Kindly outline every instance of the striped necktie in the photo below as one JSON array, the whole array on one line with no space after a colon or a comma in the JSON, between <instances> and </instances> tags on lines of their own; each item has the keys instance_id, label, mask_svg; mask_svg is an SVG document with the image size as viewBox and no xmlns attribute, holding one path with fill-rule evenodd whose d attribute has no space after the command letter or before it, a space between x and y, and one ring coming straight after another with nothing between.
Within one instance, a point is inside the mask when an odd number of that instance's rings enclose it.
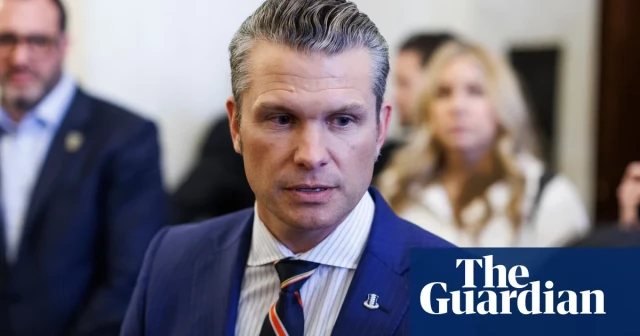
<instances>
[{"instance_id":1,"label":"striped necktie","mask_svg":"<svg viewBox=\"0 0 640 336\"><path fill-rule=\"evenodd\" d=\"M303 304L300 293L300 290L305 282L316 270L319 264L302 260L295 260L286 258L276 262L275 267L281 282L281 290L279 296L278 301L272 305L264 321L260 334L260 336L304 336L304 321Z\"/></svg>"}]
</instances>

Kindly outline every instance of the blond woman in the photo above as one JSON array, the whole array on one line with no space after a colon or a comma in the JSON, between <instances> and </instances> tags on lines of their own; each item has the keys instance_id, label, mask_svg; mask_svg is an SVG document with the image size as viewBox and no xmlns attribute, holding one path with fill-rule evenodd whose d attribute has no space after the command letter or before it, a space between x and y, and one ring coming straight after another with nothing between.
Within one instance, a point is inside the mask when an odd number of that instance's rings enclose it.
<instances>
[{"instance_id":1,"label":"blond woman","mask_svg":"<svg viewBox=\"0 0 640 336\"><path fill-rule=\"evenodd\" d=\"M396 154L377 182L383 194L397 213L406 219L460 246L504 247L509 246L560 246L585 234L590 227L586 212L574 187L567 178L550 172L538 157L537 142L521 92L514 74L505 60L476 45L451 41L437 52L425 72L425 84L418 105L420 112L420 125L407 146Z\"/></svg>"}]
</instances>

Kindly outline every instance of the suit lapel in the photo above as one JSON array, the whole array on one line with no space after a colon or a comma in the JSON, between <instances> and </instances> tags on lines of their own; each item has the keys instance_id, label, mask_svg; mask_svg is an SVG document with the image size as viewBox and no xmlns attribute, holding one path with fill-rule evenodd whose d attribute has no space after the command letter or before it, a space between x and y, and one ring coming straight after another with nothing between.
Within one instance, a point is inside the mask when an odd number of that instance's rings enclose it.
<instances>
[{"instance_id":1,"label":"suit lapel","mask_svg":"<svg viewBox=\"0 0 640 336\"><path fill-rule=\"evenodd\" d=\"M409 289L404 278L388 268L372 254L366 254L361 260L344 302L333 330L333 335L392 335L399 325L408 308ZM367 299L368 294L375 294L379 296L378 303L379 309L367 309L364 304Z\"/></svg>"},{"instance_id":2,"label":"suit lapel","mask_svg":"<svg viewBox=\"0 0 640 336\"><path fill-rule=\"evenodd\" d=\"M3 211L2 204L0 201L0 265L4 264L6 262L5 255L5 247L6 249L5 240L5 229L4 216L5 218ZM2 273L0 273L0 278L2 277ZM1 271L1 266L0 269Z\"/></svg>"},{"instance_id":3,"label":"suit lapel","mask_svg":"<svg viewBox=\"0 0 640 336\"><path fill-rule=\"evenodd\" d=\"M225 246L206 258L196 265L192 290L192 298L193 306L191 311L194 315L195 335L235 335L235 331L241 287L250 248L253 218L253 211L238 225L236 216L233 231L218 241L212 242L210 246Z\"/></svg>"},{"instance_id":4,"label":"suit lapel","mask_svg":"<svg viewBox=\"0 0 640 336\"><path fill-rule=\"evenodd\" d=\"M399 220L375 189L371 187L369 191L375 202L376 208L371 230L368 241L355 273L348 292L333 330L333 335L369 335L373 334L392 335L398 328L408 310L410 294L407 273L409 266L408 260L402 243L407 237L401 237L397 230L393 227ZM375 294L379 296L378 303L379 309L367 309L364 304L369 294Z\"/></svg>"},{"instance_id":5,"label":"suit lapel","mask_svg":"<svg viewBox=\"0 0 640 336\"><path fill-rule=\"evenodd\" d=\"M33 190L26 217L22 241L20 250L29 242L29 238L33 233L36 227L37 217L47 203L52 191L55 189L56 182L62 180L62 174L69 165L79 163L74 157L80 153L73 150L68 150L68 137L72 132L78 135L84 134L84 128L90 112L90 99L80 89L76 89L75 95L67 113L60 125L49 148L38 178Z\"/></svg>"},{"instance_id":6,"label":"suit lapel","mask_svg":"<svg viewBox=\"0 0 640 336\"><path fill-rule=\"evenodd\" d=\"M0 209L0 294L4 289L4 285L8 278L8 265L6 261L5 251L6 247L5 242L5 231L4 216ZM1 316L1 311L0 314Z\"/></svg>"}]
</instances>

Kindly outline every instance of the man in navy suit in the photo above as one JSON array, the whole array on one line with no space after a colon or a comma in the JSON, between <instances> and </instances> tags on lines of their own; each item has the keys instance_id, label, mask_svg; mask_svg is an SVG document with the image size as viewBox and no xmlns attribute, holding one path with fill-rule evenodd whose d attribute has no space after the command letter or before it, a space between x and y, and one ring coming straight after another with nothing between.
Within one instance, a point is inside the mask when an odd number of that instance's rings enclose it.
<instances>
[{"instance_id":1,"label":"man in navy suit","mask_svg":"<svg viewBox=\"0 0 640 336\"><path fill-rule=\"evenodd\" d=\"M2 94L0 117L0 336L58 335L118 335L149 241L167 221L165 193L162 184L156 127L152 123L107 102L91 97L78 88L73 79L62 71L62 66L67 47L65 11L59 0L4 0L0 8L0 85Z\"/></svg>"},{"instance_id":2,"label":"man in navy suit","mask_svg":"<svg viewBox=\"0 0 640 336\"><path fill-rule=\"evenodd\" d=\"M418 247L451 247L449 243L397 217L374 188L370 188L374 163L387 134L391 109L383 100L389 65L387 44L374 24L352 3L345 0L268 0L239 28L230 45L233 97L226 102L235 150L243 155L247 178L256 198L255 207L198 224L164 229L151 243L123 328L122 335L291 335L408 335L410 249Z\"/></svg>"}]
</instances>

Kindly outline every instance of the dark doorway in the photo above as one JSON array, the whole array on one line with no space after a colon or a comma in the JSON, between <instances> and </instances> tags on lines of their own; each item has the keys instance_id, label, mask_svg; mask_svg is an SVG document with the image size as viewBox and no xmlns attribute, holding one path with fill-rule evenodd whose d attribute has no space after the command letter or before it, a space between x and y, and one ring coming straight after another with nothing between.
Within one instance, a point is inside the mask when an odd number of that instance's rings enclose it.
<instances>
[{"instance_id":1,"label":"dark doorway","mask_svg":"<svg viewBox=\"0 0 640 336\"><path fill-rule=\"evenodd\" d=\"M602 221L616 220L618 215L616 189L621 180L625 168L631 161L640 160L640 24L638 17L640 10L640 0L601 0L600 44L600 67L597 141L597 220Z\"/></svg>"},{"instance_id":2,"label":"dark doorway","mask_svg":"<svg viewBox=\"0 0 640 336\"><path fill-rule=\"evenodd\" d=\"M556 111L558 91L558 79L560 59L560 48L553 46L543 46L519 47L513 48L508 52L509 60L517 72L526 100L531 109L535 128L541 139L542 155L551 169L555 169L555 143Z\"/></svg>"}]
</instances>

